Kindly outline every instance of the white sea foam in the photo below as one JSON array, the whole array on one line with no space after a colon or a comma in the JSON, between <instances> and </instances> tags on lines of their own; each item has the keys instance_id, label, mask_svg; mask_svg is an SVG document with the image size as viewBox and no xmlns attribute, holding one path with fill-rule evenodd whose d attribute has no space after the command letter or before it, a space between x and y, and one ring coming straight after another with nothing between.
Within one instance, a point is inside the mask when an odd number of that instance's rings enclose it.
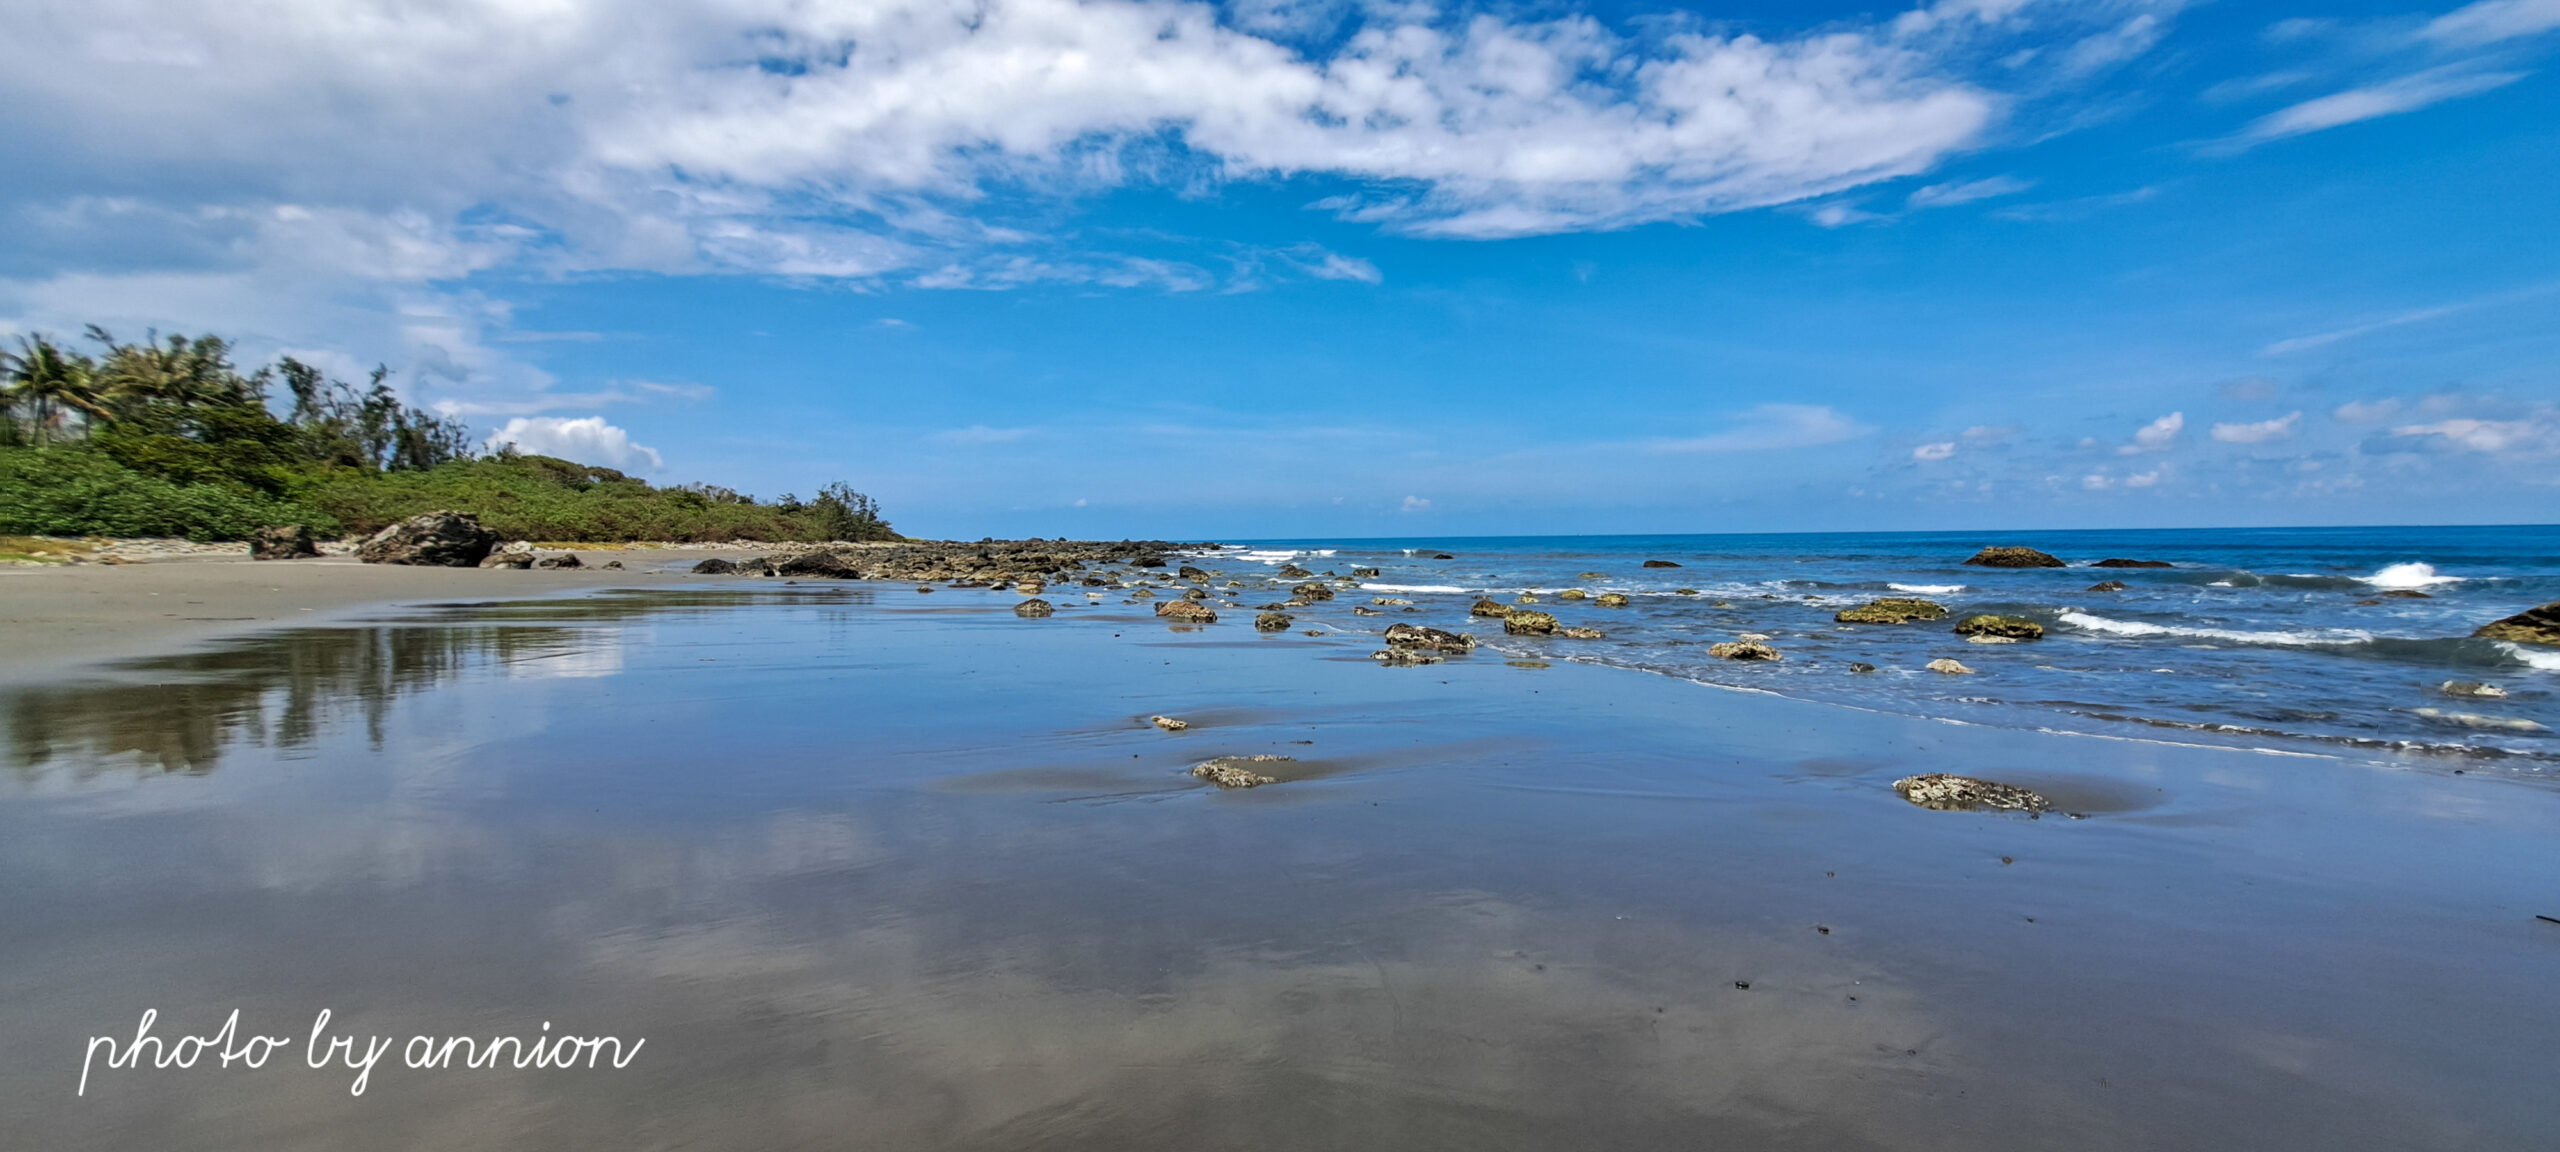
<instances>
[{"instance_id":1,"label":"white sea foam","mask_svg":"<svg viewBox=\"0 0 2560 1152\"><path fill-rule=\"evenodd\" d=\"M2514 643L2499 642L2498 646L2524 664L2535 669L2550 671L2560 671L2560 650L2530 649Z\"/></svg>"},{"instance_id":2,"label":"white sea foam","mask_svg":"<svg viewBox=\"0 0 2560 1152\"><path fill-rule=\"evenodd\" d=\"M2462 577L2439 575L2431 565L2419 562L2405 562L2387 566L2371 576L2359 578L2362 583L2385 589L2415 589L2462 581Z\"/></svg>"},{"instance_id":3,"label":"white sea foam","mask_svg":"<svg viewBox=\"0 0 2560 1152\"><path fill-rule=\"evenodd\" d=\"M1430 593L1463 594L1473 590L1464 587L1435 585L1410 585L1379 583L1365 583L1361 586L1364 591L1385 592Z\"/></svg>"},{"instance_id":4,"label":"white sea foam","mask_svg":"<svg viewBox=\"0 0 2560 1152\"><path fill-rule=\"evenodd\" d=\"M2357 643L2372 640L2371 633L2348 629L2314 629L2275 631L2246 631L2153 624L2145 622L2115 620L2073 610L2057 616L2060 622L2082 630L2126 637L2167 636L2224 640L2242 643L2308 647Z\"/></svg>"},{"instance_id":5,"label":"white sea foam","mask_svg":"<svg viewBox=\"0 0 2560 1152\"><path fill-rule=\"evenodd\" d=\"M1959 593L1967 590L1968 586L1960 584L1946 585L1933 585L1888 583L1889 589L1905 593L1943 595Z\"/></svg>"},{"instance_id":6,"label":"white sea foam","mask_svg":"<svg viewBox=\"0 0 2560 1152\"><path fill-rule=\"evenodd\" d=\"M1336 554L1333 549L1313 550L1273 550L1247 549L1232 557L1238 561L1258 562L1275 567L1301 557L1328 558Z\"/></svg>"}]
</instances>

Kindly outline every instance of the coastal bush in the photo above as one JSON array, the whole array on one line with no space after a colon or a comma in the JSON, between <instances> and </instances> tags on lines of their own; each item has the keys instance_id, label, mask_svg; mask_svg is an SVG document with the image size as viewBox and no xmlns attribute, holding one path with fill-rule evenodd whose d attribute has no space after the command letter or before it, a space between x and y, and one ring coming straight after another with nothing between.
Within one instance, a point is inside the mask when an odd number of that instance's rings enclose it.
<instances>
[{"instance_id":1,"label":"coastal bush","mask_svg":"<svg viewBox=\"0 0 2560 1152\"><path fill-rule=\"evenodd\" d=\"M312 506L287 498L218 483L180 481L139 472L85 446L57 445L38 448L0 447L0 534L39 536L180 536L204 541L241 539L262 526L301 523L325 534L341 530L333 519Z\"/></svg>"}]
</instances>

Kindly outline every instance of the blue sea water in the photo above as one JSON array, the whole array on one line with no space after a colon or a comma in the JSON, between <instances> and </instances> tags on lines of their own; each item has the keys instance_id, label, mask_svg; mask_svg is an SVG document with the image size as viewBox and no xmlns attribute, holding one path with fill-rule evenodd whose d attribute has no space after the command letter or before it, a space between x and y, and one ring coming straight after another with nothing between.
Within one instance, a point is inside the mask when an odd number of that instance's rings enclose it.
<instances>
[{"instance_id":1,"label":"blue sea water","mask_svg":"<svg viewBox=\"0 0 2560 1152\"><path fill-rule=\"evenodd\" d=\"M1226 546L1217 557L1236 570L1296 562L1315 571L1378 567L1355 596L1414 601L1416 622L1467 629L1512 658L1603 663L1717 684L1951 720L2285 749L2411 754L2538 774L2560 768L2560 649L2471 638L2479 625L2560 598L2560 525L1953 533L1861 533L1276 540ZM1565 624L1602 628L1606 640L1504 637L1496 621L1464 616L1479 595L1511 600L1526 592ZM1835 624L1837 611L1882 596L1920 596L1948 606L1950 619L1893 626ZM2006 645L1972 644L1949 630L1956 619L1978 613L2026 616L2046 626L2045 639ZM2015 570L1965 566L1964 559L1991 543L2033 546L2068 561L2067 568ZM1785 657L1776 663L1737 663L1708 657L1708 645L1747 633L1763 634ZM1555 598L1568 587L1629 596L1625 609ZM2105 557L2170 561L2172 568L2091 568ZM1936 674L1923 666L1943 656L1977 669L1976 675ZM2487 683L2503 696L2447 692L2446 682ZM2122 580L2124 591L2092 591L2104 580Z\"/></svg>"}]
</instances>

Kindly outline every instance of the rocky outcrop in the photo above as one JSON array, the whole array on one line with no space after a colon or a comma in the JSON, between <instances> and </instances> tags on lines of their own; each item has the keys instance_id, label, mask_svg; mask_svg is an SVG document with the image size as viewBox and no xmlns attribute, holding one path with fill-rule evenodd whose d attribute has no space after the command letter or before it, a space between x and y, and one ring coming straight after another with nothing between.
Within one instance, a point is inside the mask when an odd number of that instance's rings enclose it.
<instances>
[{"instance_id":1,"label":"rocky outcrop","mask_svg":"<svg viewBox=\"0 0 2560 1152\"><path fill-rule=\"evenodd\" d=\"M1945 773L1931 773L1898 779L1892 787L1907 801L1917 806L1938 811L1973 810L1996 810L2023 811L2036 816L2053 809L2045 797L2022 787Z\"/></svg>"},{"instance_id":2,"label":"rocky outcrop","mask_svg":"<svg viewBox=\"0 0 2560 1152\"><path fill-rule=\"evenodd\" d=\"M411 517L383 529L360 545L357 555L362 562L422 566L475 567L501 542L498 533L483 527L475 515L450 511L435 511Z\"/></svg>"},{"instance_id":3,"label":"rocky outcrop","mask_svg":"<svg viewBox=\"0 0 2560 1152\"><path fill-rule=\"evenodd\" d=\"M537 560L533 552L504 549L491 553L480 562L478 567L492 569L503 569L524 570L532 568Z\"/></svg>"},{"instance_id":4,"label":"rocky outcrop","mask_svg":"<svg viewBox=\"0 0 2560 1152\"><path fill-rule=\"evenodd\" d=\"M1277 576L1282 579L1304 580L1312 577L1314 573L1294 563L1283 565L1277 572Z\"/></svg>"},{"instance_id":5,"label":"rocky outcrop","mask_svg":"<svg viewBox=\"0 0 2560 1152\"><path fill-rule=\"evenodd\" d=\"M1272 611L1263 611L1255 618L1255 627L1257 631L1268 632L1285 632L1292 626L1293 618L1284 612Z\"/></svg>"},{"instance_id":6,"label":"rocky outcrop","mask_svg":"<svg viewBox=\"0 0 2560 1152\"><path fill-rule=\"evenodd\" d=\"M1957 634L1972 637L1979 636L2013 640L2040 640L2046 632L2040 623L2026 618L1983 614L1968 617L1957 623L1952 630Z\"/></svg>"},{"instance_id":7,"label":"rocky outcrop","mask_svg":"<svg viewBox=\"0 0 2560 1152\"><path fill-rule=\"evenodd\" d=\"M1504 605L1490 598L1480 598L1470 607L1470 615L1477 617L1500 618L1505 616L1513 609L1509 606Z\"/></svg>"},{"instance_id":8,"label":"rocky outcrop","mask_svg":"<svg viewBox=\"0 0 2560 1152\"><path fill-rule=\"evenodd\" d=\"M1938 658L1930 661L1924 666L1927 670L1941 674L1956 675L1975 674L1975 670L1964 664L1951 658Z\"/></svg>"},{"instance_id":9,"label":"rocky outcrop","mask_svg":"<svg viewBox=\"0 0 2560 1152\"><path fill-rule=\"evenodd\" d=\"M774 574L782 577L846 579L861 578L861 569L836 552L825 550L812 550L788 555L774 561L770 566Z\"/></svg>"},{"instance_id":10,"label":"rocky outcrop","mask_svg":"<svg viewBox=\"0 0 2560 1152\"><path fill-rule=\"evenodd\" d=\"M2174 563L2165 561L2121 558L2107 558L2095 562L2091 567L2118 569L2166 569L2175 567Z\"/></svg>"},{"instance_id":11,"label":"rocky outcrop","mask_svg":"<svg viewBox=\"0 0 2560 1152\"><path fill-rule=\"evenodd\" d=\"M1558 623L1555 617L1545 612L1514 609L1503 615L1503 625L1505 633L1516 635L1549 635L1556 631Z\"/></svg>"},{"instance_id":12,"label":"rocky outcrop","mask_svg":"<svg viewBox=\"0 0 2560 1152\"><path fill-rule=\"evenodd\" d=\"M1385 642L1392 647L1419 649L1454 655L1462 655L1473 650L1477 643L1472 636L1428 627L1399 623L1388 627L1385 633Z\"/></svg>"},{"instance_id":13,"label":"rocky outcrop","mask_svg":"<svg viewBox=\"0 0 2560 1152\"><path fill-rule=\"evenodd\" d=\"M1043 599L1033 598L1022 601L1014 606L1013 611L1017 616L1027 618L1043 618L1052 616L1055 610L1054 605Z\"/></svg>"},{"instance_id":14,"label":"rocky outcrop","mask_svg":"<svg viewBox=\"0 0 2560 1152\"><path fill-rule=\"evenodd\" d=\"M1708 649L1708 655L1713 658L1738 661L1777 661L1783 658L1777 649L1760 640L1738 640L1712 644Z\"/></svg>"},{"instance_id":15,"label":"rocky outcrop","mask_svg":"<svg viewBox=\"0 0 2560 1152\"><path fill-rule=\"evenodd\" d=\"M1987 546L1963 563L1968 565L1999 568L2057 568L2067 566L2064 561L2045 552L2022 546Z\"/></svg>"},{"instance_id":16,"label":"rocky outcrop","mask_svg":"<svg viewBox=\"0 0 2560 1152\"><path fill-rule=\"evenodd\" d=\"M303 525L288 525L259 529L251 535L249 542L250 555L255 560L287 560L320 556L318 541L309 528Z\"/></svg>"},{"instance_id":17,"label":"rocky outcrop","mask_svg":"<svg viewBox=\"0 0 2560 1152\"><path fill-rule=\"evenodd\" d=\"M1641 567L1650 569L1657 568L1679 568L1684 566L1676 562L1656 559L1648 559L1642 563Z\"/></svg>"},{"instance_id":18,"label":"rocky outcrop","mask_svg":"<svg viewBox=\"0 0 2560 1152\"><path fill-rule=\"evenodd\" d=\"M2478 629L2473 635L2481 638L2542 645L2560 645L2560 601L2554 601L2493 622Z\"/></svg>"},{"instance_id":19,"label":"rocky outcrop","mask_svg":"<svg viewBox=\"0 0 2560 1152\"><path fill-rule=\"evenodd\" d=\"M1557 593L1558 600L1575 601L1587 599L1588 595L1586 590L1578 588L1569 588Z\"/></svg>"},{"instance_id":20,"label":"rocky outcrop","mask_svg":"<svg viewBox=\"0 0 2560 1152\"><path fill-rule=\"evenodd\" d=\"M557 556L541 557L535 560L533 567L539 569L576 569L584 567L582 560L575 553L565 553Z\"/></svg>"},{"instance_id":21,"label":"rocky outcrop","mask_svg":"<svg viewBox=\"0 0 2560 1152\"><path fill-rule=\"evenodd\" d=\"M1929 600L1916 598L1882 598L1835 613L1835 622L1871 624L1900 624L1920 620L1935 620L1944 618L1951 613L1945 606Z\"/></svg>"},{"instance_id":22,"label":"rocky outcrop","mask_svg":"<svg viewBox=\"0 0 2560 1152\"><path fill-rule=\"evenodd\" d=\"M1307 601L1318 601L1334 599L1335 590L1327 584L1311 582L1298 585L1290 589L1294 598Z\"/></svg>"},{"instance_id":23,"label":"rocky outcrop","mask_svg":"<svg viewBox=\"0 0 2560 1152\"><path fill-rule=\"evenodd\" d=\"M1254 766L1295 762L1291 757L1271 755L1216 758L1195 766L1189 772L1193 777L1207 781L1221 788L1249 788L1278 783L1276 778L1254 770Z\"/></svg>"},{"instance_id":24,"label":"rocky outcrop","mask_svg":"<svg viewBox=\"0 0 2560 1152\"><path fill-rule=\"evenodd\" d=\"M1216 622L1216 612L1200 602L1185 600L1171 600L1157 604L1154 611L1157 616L1174 622L1207 624Z\"/></svg>"},{"instance_id":25,"label":"rocky outcrop","mask_svg":"<svg viewBox=\"0 0 2560 1152\"><path fill-rule=\"evenodd\" d=\"M1631 601L1625 594L1611 592L1602 594L1593 601L1598 607L1613 608L1620 608L1627 607Z\"/></svg>"},{"instance_id":26,"label":"rocky outcrop","mask_svg":"<svg viewBox=\"0 0 2560 1152\"><path fill-rule=\"evenodd\" d=\"M2128 586L2125 582L2118 580L2107 580L2090 586L2086 591L2094 593L2107 593L2126 591Z\"/></svg>"}]
</instances>

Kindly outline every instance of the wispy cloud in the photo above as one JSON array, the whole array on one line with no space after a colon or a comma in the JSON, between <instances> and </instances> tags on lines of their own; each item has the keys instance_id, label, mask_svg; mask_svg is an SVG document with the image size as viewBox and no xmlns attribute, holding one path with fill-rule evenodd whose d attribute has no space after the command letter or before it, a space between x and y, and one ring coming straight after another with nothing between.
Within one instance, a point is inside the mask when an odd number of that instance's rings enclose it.
<instances>
[{"instance_id":1,"label":"wispy cloud","mask_svg":"<svg viewBox=\"0 0 2560 1152\"><path fill-rule=\"evenodd\" d=\"M2001 175L1972 181L1927 185L1912 192L1905 202L1910 209L1925 209L1951 206L2021 193L2034 187L2034 182L2007 175Z\"/></svg>"},{"instance_id":2,"label":"wispy cloud","mask_svg":"<svg viewBox=\"0 0 2560 1152\"><path fill-rule=\"evenodd\" d=\"M2218 151L2241 150L2267 142L2422 109L2441 102L2492 90L2524 78L2523 72L2473 70L2469 65L2453 65L2431 69L2370 86L2350 89L2298 103L2254 121L2235 136L2212 147Z\"/></svg>"},{"instance_id":3,"label":"wispy cloud","mask_svg":"<svg viewBox=\"0 0 2560 1152\"><path fill-rule=\"evenodd\" d=\"M2476 46L2541 34L2560 28L2560 0L2481 0L2430 21L2420 33L2425 38L2453 45Z\"/></svg>"},{"instance_id":4,"label":"wispy cloud","mask_svg":"<svg viewBox=\"0 0 2560 1152\"><path fill-rule=\"evenodd\" d=\"M1758 405L1746 412L1729 429L1704 436L1651 441L1653 451L1671 453L1726 453L1810 447L1842 442L1872 434L1874 429L1860 424L1828 406L1780 403Z\"/></svg>"},{"instance_id":5,"label":"wispy cloud","mask_svg":"<svg viewBox=\"0 0 2560 1152\"><path fill-rule=\"evenodd\" d=\"M2243 444L2259 444L2291 438L2304 415L2299 410L2282 417L2258 422L2230 423L2215 423L2211 430L2211 438L2219 442Z\"/></svg>"}]
</instances>

